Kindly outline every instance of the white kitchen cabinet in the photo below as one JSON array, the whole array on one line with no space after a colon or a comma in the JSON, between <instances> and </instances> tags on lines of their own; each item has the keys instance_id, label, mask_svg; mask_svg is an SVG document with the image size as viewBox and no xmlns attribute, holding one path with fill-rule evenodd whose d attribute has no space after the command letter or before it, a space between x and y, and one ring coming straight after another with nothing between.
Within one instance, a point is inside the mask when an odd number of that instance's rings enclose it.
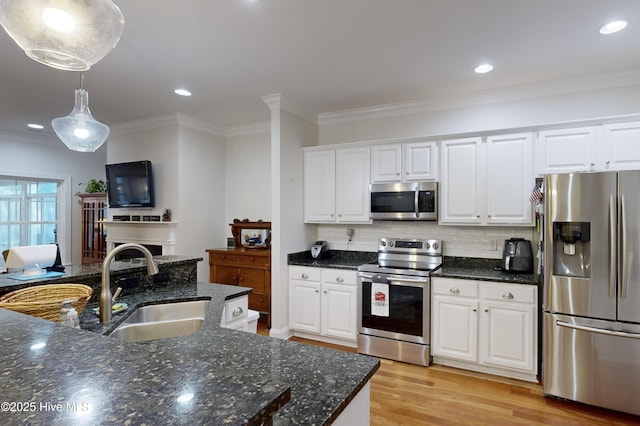
<instances>
[{"instance_id":1,"label":"white kitchen cabinet","mask_svg":"<svg viewBox=\"0 0 640 426\"><path fill-rule=\"evenodd\" d=\"M479 136L465 139L446 140L441 142L442 174L442 179L439 185L440 191L440 202L439 223L445 224L450 223L461 224L482 224L482 214L484 207L484 171L481 146L482 140Z\"/></svg>"},{"instance_id":2,"label":"white kitchen cabinet","mask_svg":"<svg viewBox=\"0 0 640 426\"><path fill-rule=\"evenodd\" d=\"M533 209L529 197L535 181L534 176L534 150L532 133L515 134L487 137L487 167L486 171L487 185L487 198L486 223L494 225L505 224L514 225L512 224L533 225Z\"/></svg>"},{"instance_id":3,"label":"white kitchen cabinet","mask_svg":"<svg viewBox=\"0 0 640 426\"><path fill-rule=\"evenodd\" d=\"M415 142L395 143L389 144L375 145L371 147L371 183L394 182L435 180L438 178L438 162L437 141L417 141Z\"/></svg>"},{"instance_id":4,"label":"white kitchen cabinet","mask_svg":"<svg viewBox=\"0 0 640 426\"><path fill-rule=\"evenodd\" d=\"M400 182L402 179L402 145L398 143L392 144L376 145L371 147L371 183L388 182Z\"/></svg>"},{"instance_id":5,"label":"white kitchen cabinet","mask_svg":"<svg viewBox=\"0 0 640 426\"><path fill-rule=\"evenodd\" d=\"M564 173L578 171L592 171L601 170L603 166L602 159L602 145L601 128L596 126L575 128L542 131L538 133L537 143L538 165L538 174L559 173Z\"/></svg>"},{"instance_id":6,"label":"white kitchen cabinet","mask_svg":"<svg viewBox=\"0 0 640 426\"><path fill-rule=\"evenodd\" d=\"M532 381L536 381L537 369L537 286L528 285L434 277L432 281L432 351L434 363L447 365Z\"/></svg>"},{"instance_id":7,"label":"white kitchen cabinet","mask_svg":"<svg viewBox=\"0 0 640 426\"><path fill-rule=\"evenodd\" d=\"M295 266L289 266L289 277L291 293L290 304L290 327L297 335L313 339L355 347L357 335L357 271Z\"/></svg>"},{"instance_id":8,"label":"white kitchen cabinet","mask_svg":"<svg viewBox=\"0 0 640 426\"><path fill-rule=\"evenodd\" d=\"M432 300L432 355L453 358L470 362L477 362L478 358L477 347L478 331L477 320L478 298L470 298L463 295L449 296L434 293Z\"/></svg>"},{"instance_id":9,"label":"white kitchen cabinet","mask_svg":"<svg viewBox=\"0 0 640 426\"><path fill-rule=\"evenodd\" d=\"M221 321L221 327L244 331L248 330L248 295L243 295L226 301L223 310Z\"/></svg>"},{"instance_id":10,"label":"white kitchen cabinet","mask_svg":"<svg viewBox=\"0 0 640 426\"><path fill-rule=\"evenodd\" d=\"M440 185L440 203L439 224L512 225L533 225L533 209L528 197L534 183L533 152L533 138L531 133L517 134L490 136L486 138L475 137L442 141L442 181Z\"/></svg>"},{"instance_id":11,"label":"white kitchen cabinet","mask_svg":"<svg viewBox=\"0 0 640 426\"><path fill-rule=\"evenodd\" d=\"M370 200L368 187L370 178L370 155L369 148L357 148L324 149L304 150L304 207L306 223L370 223L369 212Z\"/></svg>"},{"instance_id":12,"label":"white kitchen cabinet","mask_svg":"<svg viewBox=\"0 0 640 426\"><path fill-rule=\"evenodd\" d=\"M636 170L640 169L640 122L630 122L607 125L603 125L604 165L605 170Z\"/></svg>"}]
</instances>

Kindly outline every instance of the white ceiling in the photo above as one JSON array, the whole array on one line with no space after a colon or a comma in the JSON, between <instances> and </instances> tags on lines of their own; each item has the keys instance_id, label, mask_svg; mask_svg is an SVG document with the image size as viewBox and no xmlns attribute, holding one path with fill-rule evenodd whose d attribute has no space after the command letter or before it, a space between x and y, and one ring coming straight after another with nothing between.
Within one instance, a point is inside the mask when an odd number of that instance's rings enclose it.
<instances>
[{"instance_id":1,"label":"white ceiling","mask_svg":"<svg viewBox=\"0 0 640 426\"><path fill-rule=\"evenodd\" d=\"M117 47L85 75L85 88L89 91L91 111L96 118L109 126L178 112L212 126L227 128L269 120L269 109L260 97L278 93L313 113L322 113L505 88L554 80L615 73L640 72L640 0L257 0L115 0L125 16L125 31ZM26 57L5 32L0 30L0 132L27 132L26 123L39 122L46 125L45 133L51 134L50 119L68 114L73 106L73 90L79 86L80 74L49 68ZM606 37L597 33L600 26L616 18L630 21L626 30ZM472 68L485 61L495 65L494 72L477 76ZM191 98L177 97L172 91L179 86L194 92Z\"/></svg>"}]
</instances>

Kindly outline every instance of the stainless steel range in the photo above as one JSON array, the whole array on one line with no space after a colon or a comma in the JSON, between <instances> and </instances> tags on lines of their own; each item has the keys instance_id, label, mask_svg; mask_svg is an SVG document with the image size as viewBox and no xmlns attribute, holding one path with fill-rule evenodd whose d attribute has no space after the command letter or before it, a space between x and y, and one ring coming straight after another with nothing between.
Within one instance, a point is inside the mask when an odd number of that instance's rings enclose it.
<instances>
[{"instance_id":1,"label":"stainless steel range","mask_svg":"<svg viewBox=\"0 0 640 426\"><path fill-rule=\"evenodd\" d=\"M426 366L430 364L430 272L442 264L442 240L434 240L381 238L379 242L377 263L361 265L358 269L358 337L357 344L359 353Z\"/></svg>"}]
</instances>

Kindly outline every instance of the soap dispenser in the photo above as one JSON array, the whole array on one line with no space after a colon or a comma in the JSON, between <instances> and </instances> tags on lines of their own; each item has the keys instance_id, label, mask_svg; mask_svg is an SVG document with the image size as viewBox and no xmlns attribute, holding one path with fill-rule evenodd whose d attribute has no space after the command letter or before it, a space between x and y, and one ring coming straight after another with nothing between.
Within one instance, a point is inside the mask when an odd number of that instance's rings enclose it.
<instances>
[{"instance_id":1,"label":"soap dispenser","mask_svg":"<svg viewBox=\"0 0 640 426\"><path fill-rule=\"evenodd\" d=\"M59 322L63 325L76 328L80 328L80 326L78 314L72 304L73 300L67 300L63 302L63 308L61 309L60 318Z\"/></svg>"}]
</instances>

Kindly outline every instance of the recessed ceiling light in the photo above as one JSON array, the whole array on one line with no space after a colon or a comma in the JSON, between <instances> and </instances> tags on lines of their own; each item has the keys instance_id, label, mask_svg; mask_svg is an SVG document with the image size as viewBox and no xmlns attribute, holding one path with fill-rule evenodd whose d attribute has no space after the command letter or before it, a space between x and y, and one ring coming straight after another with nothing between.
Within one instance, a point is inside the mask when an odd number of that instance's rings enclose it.
<instances>
[{"instance_id":1,"label":"recessed ceiling light","mask_svg":"<svg viewBox=\"0 0 640 426\"><path fill-rule=\"evenodd\" d=\"M474 69L476 73L481 73L479 74L487 73L493 70L493 66L490 64L483 64L479 65Z\"/></svg>"},{"instance_id":2,"label":"recessed ceiling light","mask_svg":"<svg viewBox=\"0 0 640 426\"><path fill-rule=\"evenodd\" d=\"M181 96L185 96L187 97L192 95L193 94L189 91L185 89L177 89L173 91L175 92L174 93Z\"/></svg>"},{"instance_id":3,"label":"recessed ceiling light","mask_svg":"<svg viewBox=\"0 0 640 426\"><path fill-rule=\"evenodd\" d=\"M44 129L44 126L36 123L30 123L26 125L28 126L27 127L34 130L40 130Z\"/></svg>"},{"instance_id":4,"label":"recessed ceiling light","mask_svg":"<svg viewBox=\"0 0 640 426\"><path fill-rule=\"evenodd\" d=\"M620 20L616 21L610 22L601 27L599 31L601 34L606 35L614 33L619 31L623 29L627 26L627 22L623 20Z\"/></svg>"}]
</instances>

